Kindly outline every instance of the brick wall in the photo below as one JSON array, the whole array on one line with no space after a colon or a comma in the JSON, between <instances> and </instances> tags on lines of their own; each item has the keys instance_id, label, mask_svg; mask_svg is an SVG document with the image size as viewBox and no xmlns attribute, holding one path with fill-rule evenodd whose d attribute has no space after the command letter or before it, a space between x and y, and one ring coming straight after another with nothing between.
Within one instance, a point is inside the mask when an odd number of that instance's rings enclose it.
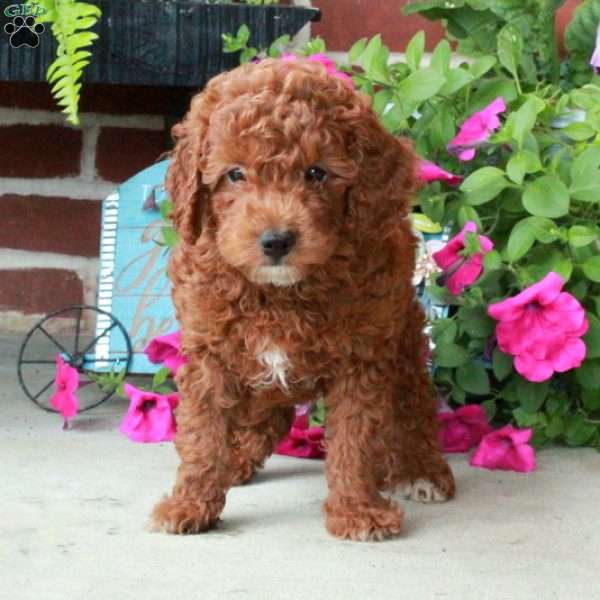
<instances>
[{"instance_id":1,"label":"brick wall","mask_svg":"<svg viewBox=\"0 0 600 600\"><path fill-rule=\"evenodd\" d=\"M88 86L81 101L81 127L70 127L55 106L45 83L0 83L0 221L2 228L0 239L0 329L25 329L47 312L75 303L95 304L98 248L100 231L101 201L120 183L157 160L170 146L168 126L173 108L186 102L191 91L121 86Z\"/></svg>"}]
</instances>

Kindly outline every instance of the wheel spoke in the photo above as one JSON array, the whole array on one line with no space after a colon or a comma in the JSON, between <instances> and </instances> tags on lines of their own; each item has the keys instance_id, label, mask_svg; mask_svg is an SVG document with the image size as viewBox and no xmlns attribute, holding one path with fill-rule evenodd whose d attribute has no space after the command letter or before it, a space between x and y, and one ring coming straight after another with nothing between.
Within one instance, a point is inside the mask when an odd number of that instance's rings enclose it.
<instances>
[{"instance_id":1,"label":"wheel spoke","mask_svg":"<svg viewBox=\"0 0 600 600\"><path fill-rule=\"evenodd\" d=\"M115 327L118 323L114 322L100 334L94 338L94 340L88 344L84 350L82 350L81 354L84 355L105 335Z\"/></svg>"},{"instance_id":2,"label":"wheel spoke","mask_svg":"<svg viewBox=\"0 0 600 600\"><path fill-rule=\"evenodd\" d=\"M54 378L53 378L34 396L33 397L33 401L37 400L39 396L47 390L54 382Z\"/></svg>"},{"instance_id":3,"label":"wheel spoke","mask_svg":"<svg viewBox=\"0 0 600 600\"><path fill-rule=\"evenodd\" d=\"M76 355L78 354L78 350L80 331L80 326L82 315L82 310L80 307L78 317L76 322L75 337L75 341L74 354Z\"/></svg>"},{"instance_id":4,"label":"wheel spoke","mask_svg":"<svg viewBox=\"0 0 600 600\"><path fill-rule=\"evenodd\" d=\"M21 364L56 364L56 360L20 360Z\"/></svg>"},{"instance_id":5,"label":"wheel spoke","mask_svg":"<svg viewBox=\"0 0 600 600\"><path fill-rule=\"evenodd\" d=\"M38 327L40 331L41 331L65 354L69 357L72 355L53 337L46 331L42 325L39 325Z\"/></svg>"}]
</instances>

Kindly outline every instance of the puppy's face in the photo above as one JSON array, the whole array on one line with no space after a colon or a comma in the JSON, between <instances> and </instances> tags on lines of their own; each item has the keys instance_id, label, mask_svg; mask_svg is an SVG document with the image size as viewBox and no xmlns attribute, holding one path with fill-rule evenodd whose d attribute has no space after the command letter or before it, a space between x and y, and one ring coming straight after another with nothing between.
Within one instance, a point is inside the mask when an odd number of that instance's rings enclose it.
<instances>
[{"instance_id":1,"label":"puppy's face","mask_svg":"<svg viewBox=\"0 0 600 600\"><path fill-rule=\"evenodd\" d=\"M254 96L242 96L220 108L211 117L207 137L207 148L202 174L203 183L210 189L210 210L216 226L216 243L223 259L244 274L246 278L257 284L292 285L306 277L312 269L327 262L337 246L348 207L348 191L357 173L357 165L347 153L343 127L338 127L333 116L326 111L318 110L309 99L287 99L266 91Z\"/></svg>"}]
</instances>

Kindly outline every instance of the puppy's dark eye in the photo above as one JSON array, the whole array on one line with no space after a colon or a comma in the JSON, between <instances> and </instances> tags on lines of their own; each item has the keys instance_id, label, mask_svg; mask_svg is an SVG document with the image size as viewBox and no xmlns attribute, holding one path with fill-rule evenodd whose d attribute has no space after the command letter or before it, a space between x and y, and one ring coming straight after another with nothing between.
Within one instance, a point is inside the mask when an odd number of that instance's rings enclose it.
<instances>
[{"instance_id":1,"label":"puppy's dark eye","mask_svg":"<svg viewBox=\"0 0 600 600\"><path fill-rule=\"evenodd\" d=\"M236 168L230 170L227 174L227 179L232 183L234 183L245 180L245 176L242 170L241 169L236 167Z\"/></svg>"},{"instance_id":2,"label":"puppy's dark eye","mask_svg":"<svg viewBox=\"0 0 600 600\"><path fill-rule=\"evenodd\" d=\"M310 182L324 182L328 177L327 172L321 168L317 166L313 166L308 168L305 174L306 180Z\"/></svg>"}]
</instances>

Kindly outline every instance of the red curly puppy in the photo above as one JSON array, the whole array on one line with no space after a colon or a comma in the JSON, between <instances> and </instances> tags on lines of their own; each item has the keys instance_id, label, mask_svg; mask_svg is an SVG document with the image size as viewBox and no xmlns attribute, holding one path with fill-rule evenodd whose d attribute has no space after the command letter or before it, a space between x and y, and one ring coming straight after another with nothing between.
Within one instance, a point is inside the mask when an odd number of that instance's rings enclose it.
<instances>
[{"instance_id":1,"label":"red curly puppy","mask_svg":"<svg viewBox=\"0 0 600 600\"><path fill-rule=\"evenodd\" d=\"M154 526L173 533L197 533L211 528L221 515L228 487L249 480L289 429L296 404L325 395L327 407L327 471L329 494L324 505L327 529L337 537L369 541L398 535L404 516L399 506L379 493L400 486L413 500L442 501L454 495L454 479L436 441L436 408L425 366L424 316L411 283L416 244L407 215L414 186L415 157L409 144L385 133L369 106L369 99L327 73L322 65L306 61L288 62L268 60L215 77L193 100L188 115L172 130L177 142L166 185L174 204L173 219L181 238L170 262L173 296L183 335L183 350L190 362L176 376L181 395L176 446L181 459L173 492L154 508Z\"/></svg>"}]
</instances>

